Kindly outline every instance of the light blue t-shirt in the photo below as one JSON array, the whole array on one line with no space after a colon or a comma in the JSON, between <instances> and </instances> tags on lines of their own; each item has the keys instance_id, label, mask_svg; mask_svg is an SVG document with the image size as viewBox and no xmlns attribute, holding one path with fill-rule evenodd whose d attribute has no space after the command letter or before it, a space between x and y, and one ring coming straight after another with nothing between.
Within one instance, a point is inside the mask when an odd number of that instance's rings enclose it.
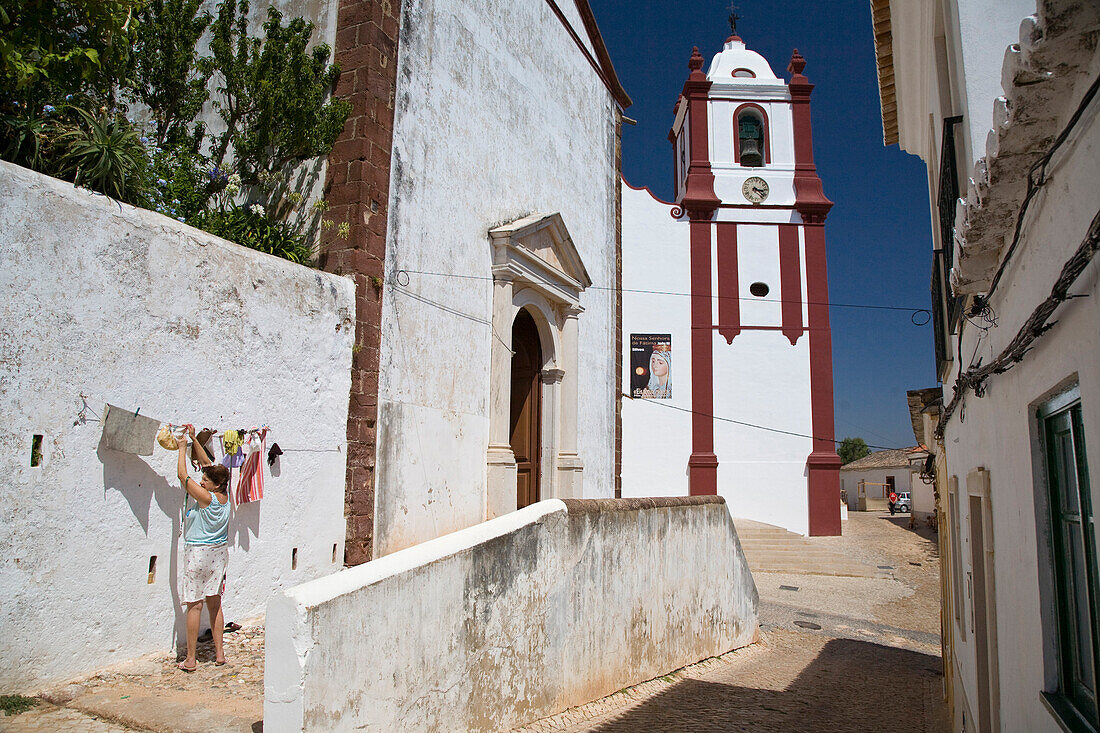
<instances>
[{"instance_id":1,"label":"light blue t-shirt","mask_svg":"<svg viewBox=\"0 0 1100 733\"><path fill-rule=\"evenodd\" d=\"M224 503L219 502L216 494L211 493L211 503L203 509L196 503L192 504L185 516L185 543L191 545L214 545L226 543L228 536L228 526L230 514L230 505L228 501Z\"/></svg>"}]
</instances>

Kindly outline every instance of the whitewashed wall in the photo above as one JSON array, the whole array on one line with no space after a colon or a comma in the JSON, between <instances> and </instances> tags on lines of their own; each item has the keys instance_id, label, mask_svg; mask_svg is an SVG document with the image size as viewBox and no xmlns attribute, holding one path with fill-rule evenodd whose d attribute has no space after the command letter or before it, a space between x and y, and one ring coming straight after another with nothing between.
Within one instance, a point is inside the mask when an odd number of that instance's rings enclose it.
<instances>
[{"instance_id":1,"label":"whitewashed wall","mask_svg":"<svg viewBox=\"0 0 1100 733\"><path fill-rule=\"evenodd\" d=\"M0 362L0 440L4 480L0 486L0 588L0 689L27 689L50 678L68 676L183 642L177 587L182 490L176 477L176 454L159 448L148 458L116 452L100 444L101 423L75 424L83 393L100 416L106 402L158 419L227 428L270 424L271 436L286 451L275 472L268 471L264 500L236 510L230 526L230 561L225 603L226 620L259 615L273 590L333 572L343 557L345 441L354 309L353 284L347 280L240 247L171 220L5 163L0 167ZM32 435L44 435L42 465L30 467ZM155 583L146 583L149 560L158 556ZM297 570L291 570L292 549L297 548Z\"/></svg>"},{"instance_id":2,"label":"whitewashed wall","mask_svg":"<svg viewBox=\"0 0 1100 733\"><path fill-rule=\"evenodd\" d=\"M407 0L402 7L383 304L376 487L375 550L376 557L486 519L486 454L489 438L490 353L493 340L489 229L533 213L560 213L595 287L582 294L579 322L579 436L584 496L607 497L613 495L615 394L614 347L615 218L614 103L606 88L544 0L449 1ZM497 326L507 340L511 323Z\"/></svg>"},{"instance_id":3,"label":"whitewashed wall","mask_svg":"<svg viewBox=\"0 0 1100 733\"><path fill-rule=\"evenodd\" d=\"M965 493L967 473L984 466L990 474L996 565L997 640L1000 663L1001 720L1016 730L1061 730L1037 698L1037 691L1053 687L1051 623L1043 623L1042 585L1048 583L1050 569L1043 560L1049 529L1036 497L1045 495L1045 472L1033 411L1068 382L1079 383L1093 507L1100 506L1100 334L1100 261L1094 259L1070 291L1083 296L1061 306L1054 315L1057 325L1038 340L1020 365L989 380L985 397L977 399L971 393L944 433L950 472L959 479L963 573L970 571L969 509ZM1036 305L1046 298L1064 263L1080 243L1096 210L1098 180L1096 162L1100 154L1100 128L1094 112L1064 153L1054 186L1039 195L1030 209L1028 232L991 304L1000 322L981 343L979 353L999 354ZM955 636L962 682L972 699L977 687L972 634ZM965 329L960 354L974 354L978 329ZM944 383L954 383L957 364Z\"/></svg>"},{"instance_id":4,"label":"whitewashed wall","mask_svg":"<svg viewBox=\"0 0 1100 733\"><path fill-rule=\"evenodd\" d=\"M1002 94L1000 70L1006 47L1019 41L1021 20L1036 11L1036 0L891 0L890 7L892 28L894 77L897 94L899 141L901 148L930 162L933 172L930 180L937 180L942 118L957 115L965 115L965 132L959 137L966 169L984 153L986 137L993 124L993 100Z\"/></svg>"},{"instance_id":5,"label":"whitewashed wall","mask_svg":"<svg viewBox=\"0 0 1100 733\"><path fill-rule=\"evenodd\" d=\"M631 333L668 333L672 334L673 399L648 401L623 399L623 496L685 495L688 491L687 461L691 453L691 333L690 298L680 295L653 295L643 292L690 293L689 225L686 220L674 220L670 215L671 206L654 199L648 191L623 184L623 385L629 391ZM730 344L716 331L713 336L714 380L714 416L806 435L812 434L807 335L801 336L794 347L780 331L742 331ZM805 461L812 449L810 439L780 434L720 420L714 422L715 452L718 457L718 493L728 501L732 515L781 526L803 535L809 531ZM777 228L743 223L737 227L741 324L775 326L781 324ZM757 281L767 282L771 290L766 299L751 297L748 286ZM790 212L768 212L773 219L789 222ZM802 288L805 293L804 246L800 243ZM715 260L715 237L712 229L712 264Z\"/></svg>"},{"instance_id":6,"label":"whitewashed wall","mask_svg":"<svg viewBox=\"0 0 1100 733\"><path fill-rule=\"evenodd\" d=\"M267 617L264 726L266 731L505 731L756 640L758 595L725 503L715 496L680 499L549 500L280 593L269 604Z\"/></svg>"}]
</instances>

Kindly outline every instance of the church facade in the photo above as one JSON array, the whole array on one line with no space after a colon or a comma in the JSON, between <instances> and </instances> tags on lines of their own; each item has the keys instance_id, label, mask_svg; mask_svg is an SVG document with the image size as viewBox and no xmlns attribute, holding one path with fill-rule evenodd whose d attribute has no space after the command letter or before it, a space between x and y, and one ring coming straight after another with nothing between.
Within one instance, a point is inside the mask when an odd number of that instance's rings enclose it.
<instances>
[{"instance_id":1,"label":"church facade","mask_svg":"<svg viewBox=\"0 0 1100 733\"><path fill-rule=\"evenodd\" d=\"M616 367L619 141L621 110L631 102L620 86L587 2L544 0L391 4L343 0L335 10L334 45L343 73L337 93L348 97L355 109L327 162L326 194L333 219L350 223L350 238L324 241L320 266L355 278L357 329L349 407L346 562L353 565L475 524L545 498L612 497L615 491Z\"/></svg>"},{"instance_id":2,"label":"church facade","mask_svg":"<svg viewBox=\"0 0 1100 733\"><path fill-rule=\"evenodd\" d=\"M675 201L660 201L644 188L623 184L623 384L624 388L622 495L721 494L733 515L780 526L803 535L840 534L839 460L833 442L833 393L824 222L832 203L825 197L813 161L810 118L811 84L803 73L806 62L795 50L789 65L790 81L778 78L766 60L733 34L703 73L704 57L695 48L669 135L673 150Z\"/></svg>"}]
</instances>

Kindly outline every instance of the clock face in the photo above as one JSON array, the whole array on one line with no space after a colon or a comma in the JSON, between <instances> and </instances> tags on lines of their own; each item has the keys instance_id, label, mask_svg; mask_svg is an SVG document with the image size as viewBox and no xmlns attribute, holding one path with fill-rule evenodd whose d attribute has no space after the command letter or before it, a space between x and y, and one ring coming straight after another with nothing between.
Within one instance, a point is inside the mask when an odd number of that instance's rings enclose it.
<instances>
[{"instance_id":1,"label":"clock face","mask_svg":"<svg viewBox=\"0 0 1100 733\"><path fill-rule=\"evenodd\" d=\"M745 198L752 203L761 203L769 196L769 187L767 182L758 176L754 176L747 179L743 184L742 191Z\"/></svg>"}]
</instances>

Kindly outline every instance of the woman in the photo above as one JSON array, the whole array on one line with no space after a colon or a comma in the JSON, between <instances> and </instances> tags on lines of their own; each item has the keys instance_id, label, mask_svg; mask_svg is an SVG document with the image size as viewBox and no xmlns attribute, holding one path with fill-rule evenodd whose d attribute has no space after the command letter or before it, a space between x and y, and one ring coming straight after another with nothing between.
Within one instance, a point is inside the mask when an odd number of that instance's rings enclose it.
<instances>
[{"instance_id":1,"label":"woman","mask_svg":"<svg viewBox=\"0 0 1100 733\"><path fill-rule=\"evenodd\" d=\"M186 659L179 663L179 669L191 673L197 668L196 651L202 608L205 601L207 607L214 644L216 666L225 664L223 645L224 620L221 604L221 594L228 558L227 538L230 509L228 494L229 470L222 465L213 465L204 448L198 441L193 442L193 454L200 465L203 475L199 483L187 476L186 456L187 438L179 440L177 470L179 478L187 493L195 502L184 514L184 569L181 598L186 606ZM188 434L194 439L194 428L188 427Z\"/></svg>"}]
</instances>

